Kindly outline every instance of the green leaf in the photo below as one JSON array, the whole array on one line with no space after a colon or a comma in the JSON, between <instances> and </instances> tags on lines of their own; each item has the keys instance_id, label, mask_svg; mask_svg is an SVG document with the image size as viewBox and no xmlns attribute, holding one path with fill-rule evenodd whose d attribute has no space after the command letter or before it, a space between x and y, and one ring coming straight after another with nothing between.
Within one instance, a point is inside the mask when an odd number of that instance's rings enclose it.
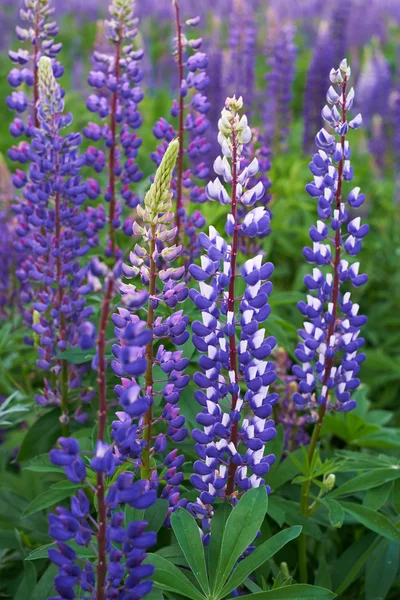
<instances>
[{"instance_id":1,"label":"green leaf","mask_svg":"<svg viewBox=\"0 0 400 600\"><path fill-rule=\"evenodd\" d=\"M329 514L329 518L331 523L333 527L338 528L342 526L344 519L344 510L339 502L336 501L328 497L324 499L323 503L327 506Z\"/></svg>"},{"instance_id":2,"label":"green leaf","mask_svg":"<svg viewBox=\"0 0 400 600\"><path fill-rule=\"evenodd\" d=\"M157 533L161 528L164 522L168 512L168 500L160 498L152 506L145 510L143 519L148 522L146 529L149 531L155 532Z\"/></svg>"},{"instance_id":3,"label":"green leaf","mask_svg":"<svg viewBox=\"0 0 400 600\"><path fill-rule=\"evenodd\" d=\"M33 564L24 562L24 573L20 584L15 595L13 600L30 600L32 596L36 583L37 578L36 574L36 570Z\"/></svg>"},{"instance_id":4,"label":"green leaf","mask_svg":"<svg viewBox=\"0 0 400 600\"><path fill-rule=\"evenodd\" d=\"M366 564L365 573L365 590L366 600L376 600L379 598L384 599L390 591L395 580L398 571L400 558L400 545L394 542L389 542L382 539L368 559Z\"/></svg>"},{"instance_id":5,"label":"green leaf","mask_svg":"<svg viewBox=\"0 0 400 600\"><path fill-rule=\"evenodd\" d=\"M54 578L58 572L58 567L53 564L49 566L41 577L34 589L31 600L42 600L49 597L53 596L53 592L54 588L53 586Z\"/></svg>"},{"instance_id":6,"label":"green leaf","mask_svg":"<svg viewBox=\"0 0 400 600\"><path fill-rule=\"evenodd\" d=\"M87 559L97 557L95 550L90 547L87 548L83 546L78 545L75 541L68 541L68 545L75 551L78 558ZM25 561L30 561L48 558L48 549L56 546L53 543L44 545L31 552L25 559Z\"/></svg>"},{"instance_id":7,"label":"green leaf","mask_svg":"<svg viewBox=\"0 0 400 600\"><path fill-rule=\"evenodd\" d=\"M152 579L154 581L155 585L164 590L180 594L192 600L204 600L204 596L200 592L177 567L167 560L156 554L148 554L145 562L154 565L155 569Z\"/></svg>"},{"instance_id":8,"label":"green leaf","mask_svg":"<svg viewBox=\"0 0 400 600\"><path fill-rule=\"evenodd\" d=\"M324 588L303 584L294 584L296 585L287 586L272 590L248 595L246 598L251 598L255 600L308 600L331 599L335 598L336 594Z\"/></svg>"},{"instance_id":9,"label":"green leaf","mask_svg":"<svg viewBox=\"0 0 400 600\"><path fill-rule=\"evenodd\" d=\"M211 521L211 530L210 543L208 549L209 577L211 589L213 589L215 582L215 577L217 572L216 565L218 565L223 535L227 520L232 511L231 505L227 502L223 502L216 511Z\"/></svg>"},{"instance_id":10,"label":"green leaf","mask_svg":"<svg viewBox=\"0 0 400 600\"><path fill-rule=\"evenodd\" d=\"M32 458L38 455L47 453L52 447L61 433L61 428L59 420L60 412L58 408L56 408L41 415L28 430L22 442L17 459L19 461L24 461Z\"/></svg>"},{"instance_id":11,"label":"green leaf","mask_svg":"<svg viewBox=\"0 0 400 600\"><path fill-rule=\"evenodd\" d=\"M81 486L77 485L71 487L64 488L58 489L50 489L36 497L25 509L22 514L22 518L26 517L46 508L48 508L67 498L72 496L75 490L79 490Z\"/></svg>"},{"instance_id":12,"label":"green leaf","mask_svg":"<svg viewBox=\"0 0 400 600\"><path fill-rule=\"evenodd\" d=\"M188 566L188 564L179 545L177 544L173 544L162 548L156 552L160 556L164 558L172 563L176 565L183 566Z\"/></svg>"},{"instance_id":13,"label":"green leaf","mask_svg":"<svg viewBox=\"0 0 400 600\"><path fill-rule=\"evenodd\" d=\"M184 509L180 508L171 514L171 525L177 540L193 573L205 594L209 595L209 588L204 551L199 529L194 518Z\"/></svg>"},{"instance_id":14,"label":"green leaf","mask_svg":"<svg viewBox=\"0 0 400 600\"><path fill-rule=\"evenodd\" d=\"M325 555L322 550L319 561L318 568L315 579L315 585L327 588L329 589L332 588L332 583L328 565Z\"/></svg>"},{"instance_id":15,"label":"green leaf","mask_svg":"<svg viewBox=\"0 0 400 600\"><path fill-rule=\"evenodd\" d=\"M366 494L363 501L363 505L373 510L379 510L386 502L388 498L393 487L393 482L388 482L381 486L374 488L370 489Z\"/></svg>"},{"instance_id":16,"label":"green leaf","mask_svg":"<svg viewBox=\"0 0 400 600\"><path fill-rule=\"evenodd\" d=\"M25 470L35 472L43 472L64 473L64 469L51 464L48 452L35 457L30 460L26 462L22 465L22 469Z\"/></svg>"},{"instance_id":17,"label":"green leaf","mask_svg":"<svg viewBox=\"0 0 400 600\"><path fill-rule=\"evenodd\" d=\"M400 467L395 466L388 468L378 469L364 473L351 479L332 491L326 498L335 498L339 496L348 495L360 491L362 491L376 487L400 477Z\"/></svg>"},{"instance_id":18,"label":"green leaf","mask_svg":"<svg viewBox=\"0 0 400 600\"><path fill-rule=\"evenodd\" d=\"M215 579L214 588L211 592L218 593L222 589L236 562L241 555L254 540L259 530L266 513L268 504L268 499L265 488L261 487L250 490L245 493L233 510L228 518L222 540L221 549Z\"/></svg>"},{"instance_id":19,"label":"green leaf","mask_svg":"<svg viewBox=\"0 0 400 600\"><path fill-rule=\"evenodd\" d=\"M360 538L357 542L348 548L334 564L332 571L335 592L340 595L360 576L361 572L369 557L374 551L378 542L377 538L372 534L368 533Z\"/></svg>"},{"instance_id":20,"label":"green leaf","mask_svg":"<svg viewBox=\"0 0 400 600\"><path fill-rule=\"evenodd\" d=\"M290 528L283 530L259 546L247 557L239 563L218 597L222 598L237 587L253 572L273 556L290 541L298 537L303 527L295 526Z\"/></svg>"},{"instance_id":21,"label":"green leaf","mask_svg":"<svg viewBox=\"0 0 400 600\"><path fill-rule=\"evenodd\" d=\"M82 364L88 362L92 360L94 356L94 351L83 350L79 347L74 348L70 348L58 354L55 358L59 358L67 361L73 364Z\"/></svg>"},{"instance_id":22,"label":"green leaf","mask_svg":"<svg viewBox=\"0 0 400 600\"><path fill-rule=\"evenodd\" d=\"M366 527L391 541L400 542L400 531L389 519L379 512L372 510L364 506L347 502L342 502L341 504L345 511L356 519Z\"/></svg>"}]
</instances>

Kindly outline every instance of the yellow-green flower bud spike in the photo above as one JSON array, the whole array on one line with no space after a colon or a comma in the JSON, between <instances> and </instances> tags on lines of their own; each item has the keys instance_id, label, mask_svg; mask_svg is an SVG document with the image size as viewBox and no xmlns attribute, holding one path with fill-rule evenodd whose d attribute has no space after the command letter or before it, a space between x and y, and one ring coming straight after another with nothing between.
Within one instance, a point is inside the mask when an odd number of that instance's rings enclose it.
<instances>
[{"instance_id":1,"label":"yellow-green flower bud spike","mask_svg":"<svg viewBox=\"0 0 400 600\"><path fill-rule=\"evenodd\" d=\"M35 325L39 323L40 321L40 314L37 310L33 310L33 316L32 314L33 321L33 325ZM37 348L40 344L40 335L34 332L33 335L34 347Z\"/></svg>"},{"instance_id":2,"label":"yellow-green flower bud spike","mask_svg":"<svg viewBox=\"0 0 400 600\"><path fill-rule=\"evenodd\" d=\"M56 89L57 85L56 80L54 76L52 66L52 62L50 58L46 56L42 56L39 60L38 65L38 80L39 88L43 94L44 94L49 98Z\"/></svg>"},{"instance_id":3,"label":"yellow-green flower bud spike","mask_svg":"<svg viewBox=\"0 0 400 600\"><path fill-rule=\"evenodd\" d=\"M157 216L161 213L167 213L171 211L172 204L171 199L172 195L170 191L170 184L178 155L179 151L179 141L176 139L171 141L156 172L154 181L147 193L144 200L144 205L145 211L142 213L143 219L150 223L155 224L157 220Z\"/></svg>"}]
</instances>

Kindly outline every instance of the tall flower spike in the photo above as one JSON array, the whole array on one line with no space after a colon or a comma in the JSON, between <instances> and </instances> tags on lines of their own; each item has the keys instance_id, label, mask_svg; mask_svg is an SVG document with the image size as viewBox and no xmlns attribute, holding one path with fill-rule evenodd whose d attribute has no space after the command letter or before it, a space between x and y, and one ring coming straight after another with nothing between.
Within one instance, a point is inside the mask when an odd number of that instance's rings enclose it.
<instances>
[{"instance_id":1,"label":"tall flower spike","mask_svg":"<svg viewBox=\"0 0 400 600\"><path fill-rule=\"evenodd\" d=\"M266 102L264 106L264 127L269 146L274 149L287 149L287 139L290 131L291 115L292 83L295 72L295 65L297 50L294 42L295 28L291 23L286 23L279 28L271 48L267 61L270 68L265 77L267 84Z\"/></svg>"},{"instance_id":2,"label":"tall flower spike","mask_svg":"<svg viewBox=\"0 0 400 600\"><path fill-rule=\"evenodd\" d=\"M109 237L106 255L116 259L122 257L117 245L116 232L121 226L122 209L120 198L122 198L130 209L137 206L139 199L132 191L132 185L140 181L142 174L135 161L142 141L136 133L142 122L138 107L143 98L143 93L140 87L142 72L139 65L144 51L135 48L135 39L137 35L137 20L134 16L134 2L130 0L113 0L109 8L110 19L105 22L105 35L112 50L95 51L93 56L94 68L89 74L88 81L95 91L87 98L87 109L100 117L100 124L90 122L83 132L86 137L93 142L102 142L102 147L90 146L86 154L86 164L94 168L97 173L101 172L107 164L108 182L104 197L109 204L108 219ZM128 236L132 231L132 220L129 216L122 228ZM107 161L105 155L106 151L108 155Z\"/></svg>"},{"instance_id":3,"label":"tall flower spike","mask_svg":"<svg viewBox=\"0 0 400 600\"><path fill-rule=\"evenodd\" d=\"M298 345L295 353L302 366L296 366L292 369L299 380L299 392L293 395L293 400L300 410L311 410L311 419L317 422L310 448L313 453L325 413L330 410L347 411L354 409L356 402L350 396L359 385L358 374L365 355L357 353L365 342L360 336L360 327L367 322L366 317L359 314L359 305L352 300L350 289L365 284L368 276L359 273L360 263L353 260L361 248L362 240L368 232L369 226L361 223L355 212L363 203L365 198L357 186L345 196L344 184L353 179L353 169L350 162L350 146L346 136L350 130L358 128L362 121L360 113L349 122L348 115L354 100L354 89L349 87L350 68L343 59L338 70L331 69L330 78L332 84L327 93L327 103L322 112L322 116L334 134L322 128L315 138L319 153L314 155L309 167L315 179L305 187L310 196L317 199L317 209L320 220L310 230L310 237L314 246L305 248L303 252L308 263L315 265L311 274L305 277L304 282L309 291L306 302L300 302L298 306L305 319L304 328L299 331L302 340Z\"/></svg>"},{"instance_id":4,"label":"tall flower spike","mask_svg":"<svg viewBox=\"0 0 400 600\"><path fill-rule=\"evenodd\" d=\"M172 182L172 188L175 198L175 225L177 229L176 245L181 244L185 233L189 241L185 245L191 258L198 254L196 239L196 230L204 226L205 220L198 209L189 215L186 206L189 200L196 203L203 203L206 199L204 187L198 185L198 180L207 179L209 170L204 161L210 150L210 145L204 135L209 127L208 113L210 104L205 94L209 84L209 78L207 74L208 56L200 51L202 44L202 38L190 39L186 32L198 26L199 18L188 19L185 24L181 23L179 0L173 0L175 16L176 37L174 41L174 56L177 62L179 91L179 99L172 102L171 117L177 119L176 127L162 117L154 126L153 133L162 143L152 155L152 159L158 165L170 141L177 136L179 143L179 152L176 172ZM190 167L184 164L186 160L190 161Z\"/></svg>"},{"instance_id":5,"label":"tall flower spike","mask_svg":"<svg viewBox=\"0 0 400 600\"><path fill-rule=\"evenodd\" d=\"M263 206L255 206L241 223L238 217L238 205L254 207L262 198L264 191L261 181L249 189L249 181L258 171L258 162L256 158L246 167L243 161L244 146L250 142L251 132L245 115L239 116L243 103L242 98L227 98L218 126L218 139L223 155L215 160L214 170L231 188L230 196L218 177L206 187L208 198L229 206L225 230L232 242L229 246L214 227L210 227L208 236L202 232L198 238L204 250L200 265L190 265L191 276L199 282L199 290L190 289L190 296L202 315L202 321L193 321L193 343L202 355L199 360L200 371L193 378L200 389L195 392L195 398L202 408L196 419L203 429L193 429L199 460L195 462L191 481L200 493L198 500L188 506L195 516L204 520L203 525L207 530L209 518L212 514L212 504L217 497L227 498L234 502L240 492L264 484L264 477L274 460L274 455L264 456L264 445L277 434L272 420L268 419L279 396L269 392L269 386L276 378L273 363L267 360L276 344L276 339L266 336L264 329L258 329L271 312L267 299L273 287L268 280L273 271L272 263L263 263L261 255L245 261L238 272L238 253L239 233L246 233L251 237L266 231L269 226L269 215ZM240 297L235 283L240 275L247 285ZM240 325L239 340L237 329Z\"/></svg>"},{"instance_id":6,"label":"tall flower spike","mask_svg":"<svg viewBox=\"0 0 400 600\"><path fill-rule=\"evenodd\" d=\"M112 315L119 344L112 347L116 359L112 365L116 374L121 377L121 384L115 388L124 412L119 415L120 422L131 423L133 418L138 418L137 436L141 441L141 476L156 485L158 477L157 471L160 455L166 450L168 437L175 442L182 441L186 436L185 419L179 412L178 404L181 392L189 382L189 376L183 373L189 362L178 348L188 340L189 334L186 330L188 320L181 309L164 318L165 308L173 309L187 298L188 290L182 279L186 270L183 266L175 268L169 265L180 255L181 247L172 245L176 235L176 229L173 225L172 198L170 184L179 150L179 141L173 140L168 146L151 186L144 199L144 207L138 206L138 213L144 225L134 224L134 233L142 239L142 246L136 244L130 255L130 264L123 265L122 270L127 278L133 278L140 274L144 289L137 290L135 285L121 284L122 301L126 308L119 309L119 314ZM183 456L178 457L176 449L165 457L164 464L168 467L165 476L166 485L161 495L170 501L170 511L177 505L179 496L179 485L183 479L183 473L176 472L183 462ZM146 352L139 354L131 348L132 333L136 330L138 317L135 313L143 308L147 309ZM164 399L161 415L153 413L153 401L158 395ZM131 448L129 443L124 453L131 458L137 458L137 445ZM166 375L166 380L154 380L154 368L160 368ZM128 429L116 424L116 436L128 435ZM146 363L143 386L139 385L137 379L143 374L142 365ZM156 346L158 340L166 340L171 350L167 350L162 344ZM155 423L162 426L163 422L167 426L156 435ZM157 459L157 466L153 471L152 460ZM164 311L157 315L159 307Z\"/></svg>"},{"instance_id":7,"label":"tall flower spike","mask_svg":"<svg viewBox=\"0 0 400 600\"><path fill-rule=\"evenodd\" d=\"M23 49L9 52L9 57L16 66L9 72L8 81L12 87L18 89L22 84L32 89L32 98L28 97L24 91L14 91L7 99L7 104L10 109L14 110L20 115L26 111L28 107L32 109L25 124L19 117L11 124L11 132L16 138L25 133L29 138L32 134L32 127L39 127L39 122L37 111L37 104L39 97L39 88L38 67L40 56L47 56L53 60L61 50L61 43L55 43L54 38L58 32L58 28L55 22L50 21L54 11L49 0L24 0L24 7L20 12L21 19L28 24L27 28L16 27L17 38L22 42L30 41L32 47L31 51ZM57 78L61 77L64 71L60 64L52 60L54 73Z\"/></svg>"},{"instance_id":8,"label":"tall flower spike","mask_svg":"<svg viewBox=\"0 0 400 600\"><path fill-rule=\"evenodd\" d=\"M38 67L38 100L37 113L41 129L33 129L34 136L31 143L26 145L24 155L30 162L29 173L17 170L13 177L14 185L22 190L22 195L13 209L18 218L16 249L24 258L20 263L16 275L24 286L29 281L32 288L33 310L32 328L38 339L38 366L54 376L55 384L46 379L44 393L35 397L40 404L59 404L62 409L62 423L65 428L69 419L68 396L70 387L78 388L84 367L69 365L66 360L57 358L57 354L81 342L84 334L86 348L93 344L93 339L84 332L87 328L86 320L92 309L85 307L85 296L91 289L86 283L87 267L81 261L92 244L89 220L82 206L86 199L86 186L79 173L84 160L79 154L81 135L73 133L62 136L61 130L71 124L72 116L64 113L64 105L60 88L55 78L50 57L41 56ZM20 151L14 150L8 153L14 161L21 161Z\"/></svg>"}]
</instances>

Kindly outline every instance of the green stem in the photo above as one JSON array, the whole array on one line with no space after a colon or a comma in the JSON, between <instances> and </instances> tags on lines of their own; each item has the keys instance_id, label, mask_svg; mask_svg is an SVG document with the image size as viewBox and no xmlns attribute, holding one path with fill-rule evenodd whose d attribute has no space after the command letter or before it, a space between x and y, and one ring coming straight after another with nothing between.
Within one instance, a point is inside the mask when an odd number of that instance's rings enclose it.
<instances>
[{"instance_id":1,"label":"green stem","mask_svg":"<svg viewBox=\"0 0 400 600\"><path fill-rule=\"evenodd\" d=\"M310 515L309 506L309 497L312 478L311 467L327 408L326 404L319 406L318 419L314 427L308 451L308 464L310 468L310 476L308 480L303 483L301 488L300 505L301 512L306 518ZM339 297L339 288L340 282L339 269L341 257L341 228L336 229L334 242L335 254L333 265L334 270L332 300L332 319L329 325L326 339L329 341L334 334L335 330ZM299 561L299 574L301 583L307 583L308 578L307 561L307 542L305 534L301 534L298 541ZM345 135L341 135L340 142L341 140L342 157L338 165L338 184L335 196L335 201L336 209L339 210L342 198L342 191L344 160L345 146ZM342 94L343 98L341 103L342 121L346 122L346 98L347 78L345 77L342 86ZM325 386L329 377L333 364L333 358L327 358L325 365L325 371L322 386Z\"/></svg>"}]
</instances>

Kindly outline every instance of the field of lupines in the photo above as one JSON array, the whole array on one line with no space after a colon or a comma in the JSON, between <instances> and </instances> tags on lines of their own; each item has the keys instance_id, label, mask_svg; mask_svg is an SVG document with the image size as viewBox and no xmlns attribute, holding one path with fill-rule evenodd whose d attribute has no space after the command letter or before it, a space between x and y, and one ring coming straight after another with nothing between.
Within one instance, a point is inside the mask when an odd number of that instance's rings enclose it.
<instances>
[{"instance_id":1,"label":"field of lupines","mask_svg":"<svg viewBox=\"0 0 400 600\"><path fill-rule=\"evenodd\" d=\"M0 597L9 600L220 600L245 596L257 600L329 599L394 600L400 597L400 312L400 4L399 0L348 0L343 3L315 0L108 0L1 0L0 88Z\"/></svg>"}]
</instances>

